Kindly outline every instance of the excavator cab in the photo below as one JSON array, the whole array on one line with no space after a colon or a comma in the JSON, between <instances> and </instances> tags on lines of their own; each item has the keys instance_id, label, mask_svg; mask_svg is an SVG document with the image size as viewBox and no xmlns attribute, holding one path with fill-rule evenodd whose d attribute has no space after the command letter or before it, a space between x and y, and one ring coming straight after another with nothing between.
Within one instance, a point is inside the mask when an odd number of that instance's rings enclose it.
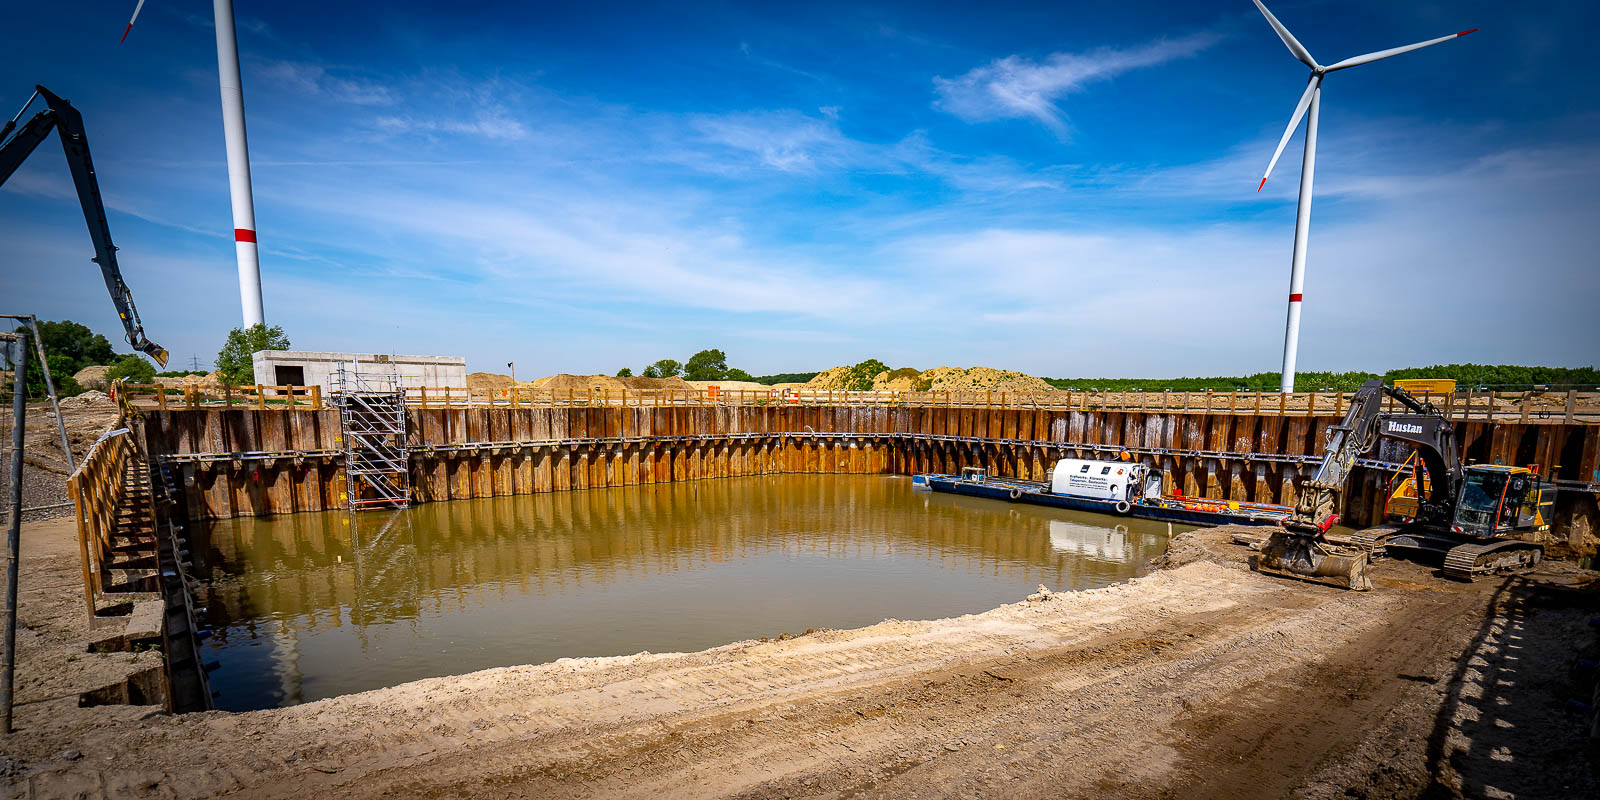
<instances>
[{"instance_id":1,"label":"excavator cab","mask_svg":"<svg viewBox=\"0 0 1600 800\"><path fill-rule=\"evenodd\" d=\"M1486 537L1502 536L1520 533L1548 531L1555 500L1555 489L1549 482L1543 481L1534 469L1527 467L1509 467L1497 465L1472 465L1464 468L1452 531Z\"/></svg>"}]
</instances>

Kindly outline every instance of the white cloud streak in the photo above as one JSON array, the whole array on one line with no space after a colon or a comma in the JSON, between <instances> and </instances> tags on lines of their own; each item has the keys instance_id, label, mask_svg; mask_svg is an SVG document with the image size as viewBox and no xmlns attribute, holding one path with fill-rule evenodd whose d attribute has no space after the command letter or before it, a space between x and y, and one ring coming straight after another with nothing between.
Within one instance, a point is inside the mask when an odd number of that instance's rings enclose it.
<instances>
[{"instance_id":1,"label":"white cloud streak","mask_svg":"<svg viewBox=\"0 0 1600 800\"><path fill-rule=\"evenodd\" d=\"M1032 118L1063 137L1067 134L1067 120L1057 101L1093 82L1108 80L1127 72L1193 56L1216 43L1220 37L1210 33L1198 33L1174 39L1163 39L1127 49L1103 47L1079 53L1053 53L1040 63L1017 54L998 59L954 79L934 78L938 107L971 123L1004 119Z\"/></svg>"}]
</instances>

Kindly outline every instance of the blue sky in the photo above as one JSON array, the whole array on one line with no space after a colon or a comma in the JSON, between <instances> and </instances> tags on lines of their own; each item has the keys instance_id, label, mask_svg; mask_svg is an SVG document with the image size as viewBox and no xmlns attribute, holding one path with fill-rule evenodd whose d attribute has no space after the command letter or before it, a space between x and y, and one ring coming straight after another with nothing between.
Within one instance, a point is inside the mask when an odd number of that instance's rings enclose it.
<instances>
[{"instance_id":1,"label":"blue sky","mask_svg":"<svg viewBox=\"0 0 1600 800\"><path fill-rule=\"evenodd\" d=\"M364 4L236 1L267 317L304 349L465 355L474 370L517 362L519 375L606 371L717 346L753 374L814 369L876 357L896 366L989 365L1054 376L1231 374L1275 370L1279 363L1301 141L1296 135L1263 193L1253 190L1307 77L1248 1L1006 4ZM1373 369L1452 361L1593 364L1599 338L1600 96L1581 71L1600 12L1591 4L1327 2L1279 0L1271 8L1322 63L1474 27L1481 33L1327 78L1299 364L1302 369ZM0 100L18 105L38 81L84 112L123 267L151 336L182 362L210 359L239 315L209 3L150 0L127 44L116 44L133 2L28 4L7 12ZM45 145L0 193L0 306L49 318L74 318L120 340L57 146Z\"/></svg>"}]
</instances>

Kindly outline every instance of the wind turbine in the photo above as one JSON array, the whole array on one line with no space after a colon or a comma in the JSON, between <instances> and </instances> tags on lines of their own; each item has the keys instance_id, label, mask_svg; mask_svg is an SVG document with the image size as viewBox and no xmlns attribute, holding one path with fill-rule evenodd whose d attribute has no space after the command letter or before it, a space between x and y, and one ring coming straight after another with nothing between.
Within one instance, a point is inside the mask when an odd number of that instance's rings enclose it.
<instances>
[{"instance_id":1,"label":"wind turbine","mask_svg":"<svg viewBox=\"0 0 1600 800\"><path fill-rule=\"evenodd\" d=\"M1258 186L1259 193L1270 175L1290 138L1309 111L1299 192L1280 391L1286 393L1293 392L1303 287L1317 141L1321 86L1327 73L1362 65L1451 40L1475 32L1476 28L1429 40L1352 57L1327 66L1320 65L1260 0L1252 0L1291 53L1312 70L1308 84L1298 103Z\"/></svg>"},{"instance_id":2,"label":"wind turbine","mask_svg":"<svg viewBox=\"0 0 1600 800\"><path fill-rule=\"evenodd\" d=\"M264 322L264 315L249 160L242 95L242 87L232 0L213 0L219 72L219 80L230 191L243 322L246 328ZM139 0L122 35L125 42L146 0Z\"/></svg>"}]
</instances>

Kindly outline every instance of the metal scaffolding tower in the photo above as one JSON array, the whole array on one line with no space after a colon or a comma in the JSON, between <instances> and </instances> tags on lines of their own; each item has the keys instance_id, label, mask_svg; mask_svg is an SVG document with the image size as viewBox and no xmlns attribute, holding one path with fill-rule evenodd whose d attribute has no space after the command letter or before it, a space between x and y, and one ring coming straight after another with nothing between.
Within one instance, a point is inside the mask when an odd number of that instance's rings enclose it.
<instances>
[{"instance_id":1,"label":"metal scaffolding tower","mask_svg":"<svg viewBox=\"0 0 1600 800\"><path fill-rule=\"evenodd\" d=\"M345 454L348 509L352 511L410 507L411 495L406 447L407 431L403 392L396 374L360 373L341 364L337 372L338 388L334 400L340 411L342 442Z\"/></svg>"}]
</instances>

